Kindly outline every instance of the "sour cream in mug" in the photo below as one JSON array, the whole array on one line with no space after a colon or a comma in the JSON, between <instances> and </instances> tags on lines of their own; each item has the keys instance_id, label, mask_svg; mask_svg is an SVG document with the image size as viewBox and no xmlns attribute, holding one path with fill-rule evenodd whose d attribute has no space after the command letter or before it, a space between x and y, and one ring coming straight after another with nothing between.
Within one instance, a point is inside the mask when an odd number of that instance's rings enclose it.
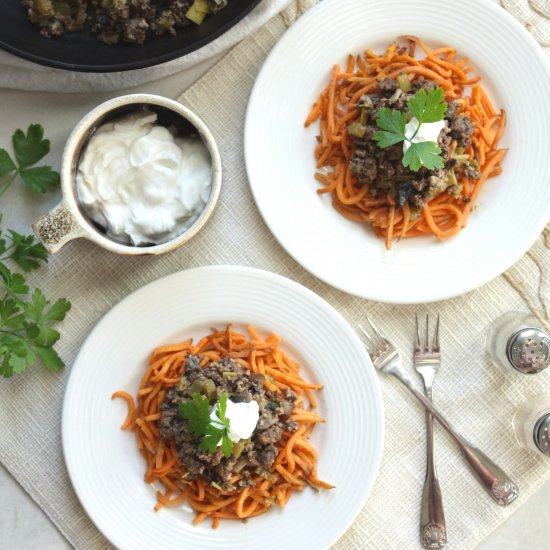
<instances>
[{"instance_id":1,"label":"sour cream in mug","mask_svg":"<svg viewBox=\"0 0 550 550\"><path fill-rule=\"evenodd\" d=\"M127 244L137 245L165 243L183 232L198 218L208 199L212 183L212 166L208 149L199 136L178 137L165 127L156 124L157 115L146 108L102 125L89 141L79 164L76 178L79 200L89 217L103 228L108 236Z\"/></svg>"}]
</instances>

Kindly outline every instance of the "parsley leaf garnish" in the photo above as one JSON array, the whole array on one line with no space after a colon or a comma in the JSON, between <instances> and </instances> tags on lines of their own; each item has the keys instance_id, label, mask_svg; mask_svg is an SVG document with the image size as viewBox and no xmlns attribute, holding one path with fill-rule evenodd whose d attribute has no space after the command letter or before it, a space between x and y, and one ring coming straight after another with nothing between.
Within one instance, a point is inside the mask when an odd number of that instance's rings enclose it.
<instances>
[{"instance_id":1,"label":"parsley leaf garnish","mask_svg":"<svg viewBox=\"0 0 550 550\"><path fill-rule=\"evenodd\" d=\"M217 452L218 444L221 439L221 446L223 454L227 458L231 457L233 443L229 436L230 422L226 415L227 402L228 396L227 392L222 393L219 400L215 406L217 420L213 422L210 416L209 402L207 397L194 392L191 400L182 402L179 407L181 416L187 421L187 430L200 438L199 447L202 450L213 454Z\"/></svg>"},{"instance_id":2,"label":"parsley leaf garnish","mask_svg":"<svg viewBox=\"0 0 550 550\"><path fill-rule=\"evenodd\" d=\"M34 191L42 193L57 188L60 183L60 175L53 170L51 166L44 166L32 167L50 152L50 141L44 138L44 128L38 124L30 124L26 134L20 129L16 130L12 137L12 143L15 156L15 162L5 148L0 150L0 197L4 194L13 183L18 175L27 186Z\"/></svg>"},{"instance_id":3,"label":"parsley leaf garnish","mask_svg":"<svg viewBox=\"0 0 550 550\"><path fill-rule=\"evenodd\" d=\"M207 425L210 424L210 419L209 402L206 396L201 396L198 392L194 392L191 401L185 401L180 404L180 413L183 418L187 420L187 427L188 431L195 435L199 436L204 435Z\"/></svg>"},{"instance_id":4,"label":"parsley leaf garnish","mask_svg":"<svg viewBox=\"0 0 550 550\"><path fill-rule=\"evenodd\" d=\"M431 89L428 93L422 88L417 91L414 96L410 97L408 101L408 108L412 115L421 123L427 123L436 122L442 120L447 109L447 104L444 100L444 93L442 87Z\"/></svg>"},{"instance_id":5,"label":"parsley leaf garnish","mask_svg":"<svg viewBox=\"0 0 550 550\"><path fill-rule=\"evenodd\" d=\"M435 142L425 142L415 143L410 146L404 154L402 163L405 167L409 167L413 171L418 171L422 165L423 166L430 170L444 168L444 162L441 156L439 156L441 149Z\"/></svg>"},{"instance_id":6,"label":"parsley leaf garnish","mask_svg":"<svg viewBox=\"0 0 550 550\"><path fill-rule=\"evenodd\" d=\"M397 109L379 108L376 117L377 126L381 129L373 134L373 138L382 149L404 141L409 142L409 146L403 156L402 164L415 172L423 166L430 170L444 168L444 159L440 156L441 150L436 142L428 142L412 143L413 136L409 139L405 134L405 129L407 122L407 115ZM447 104L444 100L444 92L440 86L426 93L424 89L419 89L408 101L409 113L418 120L419 124L417 131L421 124L436 122L442 120L447 109Z\"/></svg>"},{"instance_id":7,"label":"parsley leaf garnish","mask_svg":"<svg viewBox=\"0 0 550 550\"><path fill-rule=\"evenodd\" d=\"M60 337L60 333L51 326L56 322L63 320L71 304L62 297L52 304L40 289L31 290L22 274L12 271L9 264L14 263L24 272L29 272L38 268L47 261L47 250L31 235L23 235L13 230L3 231L0 227L0 376L10 377L20 372L40 359L46 368L57 371L64 367L63 362L53 347ZM30 124L26 134L21 130L17 130L13 135L12 139L15 161L5 149L0 149L0 197L9 189L18 176L31 190L43 193L58 186L60 181L59 174L49 166L32 166L43 158L50 150L50 141L44 138L44 130L39 124Z\"/></svg>"},{"instance_id":8,"label":"parsley leaf garnish","mask_svg":"<svg viewBox=\"0 0 550 550\"><path fill-rule=\"evenodd\" d=\"M383 148L388 147L405 140L405 128L407 121L406 115L399 110L386 108L380 108L377 113L377 126L383 130L375 132L373 137L377 141L379 146Z\"/></svg>"}]
</instances>

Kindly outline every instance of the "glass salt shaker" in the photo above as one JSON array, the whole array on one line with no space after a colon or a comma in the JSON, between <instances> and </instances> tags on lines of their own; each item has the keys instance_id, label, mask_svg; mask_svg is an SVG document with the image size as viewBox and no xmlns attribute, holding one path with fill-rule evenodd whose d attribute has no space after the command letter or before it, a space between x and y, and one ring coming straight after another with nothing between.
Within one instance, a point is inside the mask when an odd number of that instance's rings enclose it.
<instances>
[{"instance_id":1,"label":"glass salt shaker","mask_svg":"<svg viewBox=\"0 0 550 550\"><path fill-rule=\"evenodd\" d=\"M524 448L550 457L550 395L541 395L543 396L530 397L520 404L513 419L513 426L516 438L519 445Z\"/></svg>"},{"instance_id":2,"label":"glass salt shaker","mask_svg":"<svg viewBox=\"0 0 550 550\"><path fill-rule=\"evenodd\" d=\"M489 328L486 341L487 350L493 362L498 365L505 367L511 366L518 371L525 374L536 374L550 366L550 336L537 318L524 312L513 311L505 314L495 320Z\"/></svg>"}]
</instances>

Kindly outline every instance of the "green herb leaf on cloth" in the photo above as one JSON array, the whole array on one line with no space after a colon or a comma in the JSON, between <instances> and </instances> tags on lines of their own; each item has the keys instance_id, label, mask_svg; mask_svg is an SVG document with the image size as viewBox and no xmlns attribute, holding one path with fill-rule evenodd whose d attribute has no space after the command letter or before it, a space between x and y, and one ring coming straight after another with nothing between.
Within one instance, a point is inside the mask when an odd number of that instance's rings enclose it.
<instances>
[{"instance_id":1,"label":"green herb leaf on cloth","mask_svg":"<svg viewBox=\"0 0 550 550\"><path fill-rule=\"evenodd\" d=\"M44 138L44 130L42 126L38 124L31 124L28 128L26 135L21 129L16 130L12 137L12 143L16 158L20 168L24 168L35 164L45 156L50 150L50 141Z\"/></svg>"},{"instance_id":2,"label":"green herb leaf on cloth","mask_svg":"<svg viewBox=\"0 0 550 550\"><path fill-rule=\"evenodd\" d=\"M34 166L50 152L50 141L44 138L44 128L38 124L30 124L26 133L22 129L17 129L12 136L12 142L15 161L6 149L0 149L0 197L11 187L18 175L25 184L34 191L42 193L55 189L60 185L60 178L59 173L53 170L51 166Z\"/></svg>"},{"instance_id":3,"label":"green herb leaf on cloth","mask_svg":"<svg viewBox=\"0 0 550 550\"><path fill-rule=\"evenodd\" d=\"M34 289L29 299L28 295L30 291L21 274L11 272L5 265L0 263L0 276L4 282L6 294L0 301L0 375L6 377L22 372L26 367L34 364L38 355L46 368L53 370L59 370L64 366L56 351L52 347L58 340L60 336L59 332L52 328L51 323L64 319L65 315L70 308L70 303L64 299L59 299L52 306L40 289Z\"/></svg>"},{"instance_id":4,"label":"green herb leaf on cloth","mask_svg":"<svg viewBox=\"0 0 550 550\"><path fill-rule=\"evenodd\" d=\"M0 149L0 178L1 178L17 169L17 167L11 158L8 152L4 149Z\"/></svg>"},{"instance_id":5,"label":"green herb leaf on cloth","mask_svg":"<svg viewBox=\"0 0 550 550\"><path fill-rule=\"evenodd\" d=\"M24 183L34 191L42 193L52 190L58 187L60 183L60 177L58 173L54 171L50 166L42 166L38 167L21 169L19 172L20 176Z\"/></svg>"},{"instance_id":6,"label":"green herb leaf on cloth","mask_svg":"<svg viewBox=\"0 0 550 550\"><path fill-rule=\"evenodd\" d=\"M0 227L0 376L9 377L20 373L40 359L44 366L56 372L64 367L64 363L52 346L60 339L60 333L51 325L63 320L71 305L66 299L60 298L52 304L46 297L42 290L37 288L31 290L23 274L11 270L10 263L14 264L24 272L29 272L38 268L47 261L47 252L43 245L37 241L33 235L23 235L13 230L3 231ZM59 174L49 166L32 166L43 158L50 150L50 141L44 138L44 131L41 125L31 123L26 133L19 129L13 134L12 141L15 161L5 149L0 149L0 197L9 189L18 175L30 190L42 193L55 188L59 185ZM0 224L3 219L0 213Z\"/></svg>"},{"instance_id":7,"label":"green herb leaf on cloth","mask_svg":"<svg viewBox=\"0 0 550 550\"><path fill-rule=\"evenodd\" d=\"M33 270L39 267L41 262L47 262L47 251L41 243L38 243L33 235L24 236L12 230L8 230L13 244L13 248L9 256L23 271L28 272ZM6 250L2 250L2 254Z\"/></svg>"}]
</instances>

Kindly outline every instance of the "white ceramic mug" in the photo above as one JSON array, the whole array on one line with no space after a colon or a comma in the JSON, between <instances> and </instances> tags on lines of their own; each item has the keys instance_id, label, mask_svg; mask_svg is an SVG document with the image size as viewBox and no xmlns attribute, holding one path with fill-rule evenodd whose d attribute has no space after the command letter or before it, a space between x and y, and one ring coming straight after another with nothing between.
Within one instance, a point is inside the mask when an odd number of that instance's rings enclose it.
<instances>
[{"instance_id":1,"label":"white ceramic mug","mask_svg":"<svg viewBox=\"0 0 550 550\"><path fill-rule=\"evenodd\" d=\"M65 244L76 238L86 238L113 252L126 255L158 255L175 249L191 239L202 227L212 213L220 192L222 176L221 159L217 146L211 133L202 120L191 111L176 101L159 96L147 94L133 94L114 98L101 104L81 119L72 132L68 139L63 153L60 172L63 200L51 211L34 221L32 225L37 237L51 254L57 251ZM87 143L97 128L109 121L127 113L137 110L142 107L146 107L165 117L169 117L181 135L192 133L198 134L204 142L209 152L212 164L212 183L209 198L200 215L190 227L178 236L164 243L147 246L135 246L119 242L109 237L89 219L79 201L76 183L76 176L79 162Z\"/></svg>"}]
</instances>

